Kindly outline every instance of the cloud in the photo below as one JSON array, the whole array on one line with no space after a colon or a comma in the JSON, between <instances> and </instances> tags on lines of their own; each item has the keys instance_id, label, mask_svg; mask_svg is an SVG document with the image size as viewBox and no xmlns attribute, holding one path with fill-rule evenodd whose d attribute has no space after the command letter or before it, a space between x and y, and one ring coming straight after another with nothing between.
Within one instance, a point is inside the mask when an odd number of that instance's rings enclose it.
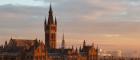
<instances>
[{"instance_id":1,"label":"cloud","mask_svg":"<svg viewBox=\"0 0 140 60\"><path fill-rule=\"evenodd\" d=\"M30 16L31 15L43 15L47 13L48 12L45 13L46 8L41 7L27 6L20 5L18 6L10 4L6 4L8 5L1 5L0 8L0 12L3 13L8 13L11 14L9 13L14 14L18 14L23 16L26 15ZM7 15L8 15L9 14L7 14Z\"/></svg>"},{"instance_id":2,"label":"cloud","mask_svg":"<svg viewBox=\"0 0 140 60\"><path fill-rule=\"evenodd\" d=\"M102 43L107 43L105 44L114 43L118 42L122 41L121 45L122 44L126 44L132 42L133 39L135 39L135 41L139 41L140 33L140 27L139 29L140 23L140 17L139 19L140 13L139 14L140 8L138 4L135 5L131 3L139 3L139 1L137 0L93 0L95 1L87 0L53 0L52 5L54 14L57 18L58 22L58 42L60 42L62 33L64 32L67 37L66 38L68 42L72 42L76 40L80 41L85 39L89 41L89 43L94 40L96 40ZM16 37L17 36L21 38L26 38L33 39L37 33L37 36L42 40L44 40L44 35L43 26L44 16L48 16L48 11L49 5L43 6L32 6L16 5L8 4L6 5L0 5L0 34L1 32L0 36L4 37L2 38L0 38L2 40L8 40L10 35L11 36L14 32ZM49 4L49 1L47 0L33 0L37 2L42 2L48 4Z\"/></svg>"},{"instance_id":3,"label":"cloud","mask_svg":"<svg viewBox=\"0 0 140 60\"><path fill-rule=\"evenodd\" d=\"M111 38L114 37L119 37L121 35L117 34L106 34L103 36Z\"/></svg>"}]
</instances>

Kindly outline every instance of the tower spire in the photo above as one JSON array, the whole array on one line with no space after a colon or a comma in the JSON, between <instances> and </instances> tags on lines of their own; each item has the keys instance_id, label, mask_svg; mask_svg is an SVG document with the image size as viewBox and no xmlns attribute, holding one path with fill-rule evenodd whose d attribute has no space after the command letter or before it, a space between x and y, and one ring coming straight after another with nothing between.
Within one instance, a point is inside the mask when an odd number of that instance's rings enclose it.
<instances>
[{"instance_id":1,"label":"tower spire","mask_svg":"<svg viewBox=\"0 0 140 60\"><path fill-rule=\"evenodd\" d=\"M46 18L45 16L44 26L44 30L46 30Z\"/></svg>"},{"instance_id":2,"label":"tower spire","mask_svg":"<svg viewBox=\"0 0 140 60\"><path fill-rule=\"evenodd\" d=\"M57 20L55 16L55 25L57 25Z\"/></svg>"},{"instance_id":3,"label":"tower spire","mask_svg":"<svg viewBox=\"0 0 140 60\"><path fill-rule=\"evenodd\" d=\"M49 12L52 12L52 7L50 2L50 5Z\"/></svg>"},{"instance_id":4,"label":"tower spire","mask_svg":"<svg viewBox=\"0 0 140 60\"><path fill-rule=\"evenodd\" d=\"M44 24L46 24L46 16L45 19Z\"/></svg>"},{"instance_id":5,"label":"tower spire","mask_svg":"<svg viewBox=\"0 0 140 60\"><path fill-rule=\"evenodd\" d=\"M83 46L83 47L86 46L86 41L84 39Z\"/></svg>"},{"instance_id":6,"label":"tower spire","mask_svg":"<svg viewBox=\"0 0 140 60\"><path fill-rule=\"evenodd\" d=\"M63 32L62 43L62 49L66 48L65 47L65 43L64 34Z\"/></svg>"},{"instance_id":7,"label":"tower spire","mask_svg":"<svg viewBox=\"0 0 140 60\"><path fill-rule=\"evenodd\" d=\"M45 31L45 44L47 49L52 49L56 48L56 38L57 30L57 26L54 21L53 17L53 13L51 3L50 5L48 15L48 22L46 22L46 17L45 19L45 23L44 21L45 29L44 27Z\"/></svg>"},{"instance_id":8,"label":"tower spire","mask_svg":"<svg viewBox=\"0 0 140 60\"><path fill-rule=\"evenodd\" d=\"M48 24L53 24L54 23L53 18L53 13L51 3L50 4L49 13L48 20Z\"/></svg>"},{"instance_id":9,"label":"tower spire","mask_svg":"<svg viewBox=\"0 0 140 60\"><path fill-rule=\"evenodd\" d=\"M11 40L13 39L11 35L10 41Z\"/></svg>"},{"instance_id":10,"label":"tower spire","mask_svg":"<svg viewBox=\"0 0 140 60\"><path fill-rule=\"evenodd\" d=\"M64 32L63 34L63 41L64 39Z\"/></svg>"}]
</instances>

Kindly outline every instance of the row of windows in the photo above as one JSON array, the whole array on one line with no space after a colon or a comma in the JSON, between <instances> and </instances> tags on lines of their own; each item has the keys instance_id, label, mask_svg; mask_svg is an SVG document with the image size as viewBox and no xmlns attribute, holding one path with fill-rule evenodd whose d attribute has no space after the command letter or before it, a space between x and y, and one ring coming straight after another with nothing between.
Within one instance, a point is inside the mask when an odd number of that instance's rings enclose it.
<instances>
[{"instance_id":1,"label":"row of windows","mask_svg":"<svg viewBox=\"0 0 140 60\"><path fill-rule=\"evenodd\" d=\"M51 34L51 38L54 39L56 39L56 34Z\"/></svg>"}]
</instances>

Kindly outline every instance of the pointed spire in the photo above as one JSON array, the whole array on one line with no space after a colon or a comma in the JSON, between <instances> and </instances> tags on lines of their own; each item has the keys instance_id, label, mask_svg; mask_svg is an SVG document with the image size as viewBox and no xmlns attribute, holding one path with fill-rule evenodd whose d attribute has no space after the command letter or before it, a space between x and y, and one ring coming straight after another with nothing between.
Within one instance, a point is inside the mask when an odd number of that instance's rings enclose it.
<instances>
[{"instance_id":1,"label":"pointed spire","mask_svg":"<svg viewBox=\"0 0 140 60\"><path fill-rule=\"evenodd\" d=\"M46 29L46 18L45 16L44 27L44 32Z\"/></svg>"},{"instance_id":2,"label":"pointed spire","mask_svg":"<svg viewBox=\"0 0 140 60\"><path fill-rule=\"evenodd\" d=\"M74 50L73 44L71 49Z\"/></svg>"},{"instance_id":3,"label":"pointed spire","mask_svg":"<svg viewBox=\"0 0 140 60\"><path fill-rule=\"evenodd\" d=\"M65 46L65 43L64 34L63 32L62 43L62 47L64 50Z\"/></svg>"},{"instance_id":4,"label":"pointed spire","mask_svg":"<svg viewBox=\"0 0 140 60\"><path fill-rule=\"evenodd\" d=\"M5 41L5 45L7 45L7 41Z\"/></svg>"},{"instance_id":5,"label":"pointed spire","mask_svg":"<svg viewBox=\"0 0 140 60\"><path fill-rule=\"evenodd\" d=\"M45 18L44 24L46 24L46 15Z\"/></svg>"},{"instance_id":6,"label":"pointed spire","mask_svg":"<svg viewBox=\"0 0 140 60\"><path fill-rule=\"evenodd\" d=\"M48 20L48 24L53 24L54 23L53 18L53 13L52 8L50 3L49 13Z\"/></svg>"},{"instance_id":7,"label":"pointed spire","mask_svg":"<svg viewBox=\"0 0 140 60\"><path fill-rule=\"evenodd\" d=\"M79 52L81 51L81 47L80 45Z\"/></svg>"},{"instance_id":8,"label":"pointed spire","mask_svg":"<svg viewBox=\"0 0 140 60\"><path fill-rule=\"evenodd\" d=\"M50 2L50 6L49 13L52 13L52 7Z\"/></svg>"},{"instance_id":9,"label":"pointed spire","mask_svg":"<svg viewBox=\"0 0 140 60\"><path fill-rule=\"evenodd\" d=\"M64 41L64 32L63 34L63 37L62 37Z\"/></svg>"},{"instance_id":10,"label":"pointed spire","mask_svg":"<svg viewBox=\"0 0 140 60\"><path fill-rule=\"evenodd\" d=\"M10 41L11 40L13 39L11 35Z\"/></svg>"},{"instance_id":11,"label":"pointed spire","mask_svg":"<svg viewBox=\"0 0 140 60\"><path fill-rule=\"evenodd\" d=\"M55 25L57 25L57 20L55 16Z\"/></svg>"},{"instance_id":12,"label":"pointed spire","mask_svg":"<svg viewBox=\"0 0 140 60\"><path fill-rule=\"evenodd\" d=\"M86 41L84 39L83 46L83 47L86 46Z\"/></svg>"}]
</instances>

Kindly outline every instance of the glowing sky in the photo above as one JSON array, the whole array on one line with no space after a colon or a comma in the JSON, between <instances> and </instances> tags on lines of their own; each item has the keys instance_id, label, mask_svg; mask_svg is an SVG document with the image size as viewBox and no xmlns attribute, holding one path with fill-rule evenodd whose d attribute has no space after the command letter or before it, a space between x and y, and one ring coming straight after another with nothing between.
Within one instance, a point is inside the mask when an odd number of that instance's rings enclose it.
<instances>
[{"instance_id":1,"label":"glowing sky","mask_svg":"<svg viewBox=\"0 0 140 60\"><path fill-rule=\"evenodd\" d=\"M68 46L75 45L81 45L83 40L87 40L88 44L90 44L94 41L100 47L104 49L114 49L127 50L131 50L136 51L140 49L140 39L140 0L53 0L52 4L53 6L54 15L57 17L58 23L58 43L62 42L61 41L62 34L64 31L65 35L65 39L68 44L69 42ZM44 16L48 16L48 12L49 2L48 0L0 0L0 40L1 40L0 44L4 44L4 41L9 40L12 35L13 38L30 39L35 39L36 37L39 39L44 40L44 33L43 28Z\"/></svg>"}]
</instances>

